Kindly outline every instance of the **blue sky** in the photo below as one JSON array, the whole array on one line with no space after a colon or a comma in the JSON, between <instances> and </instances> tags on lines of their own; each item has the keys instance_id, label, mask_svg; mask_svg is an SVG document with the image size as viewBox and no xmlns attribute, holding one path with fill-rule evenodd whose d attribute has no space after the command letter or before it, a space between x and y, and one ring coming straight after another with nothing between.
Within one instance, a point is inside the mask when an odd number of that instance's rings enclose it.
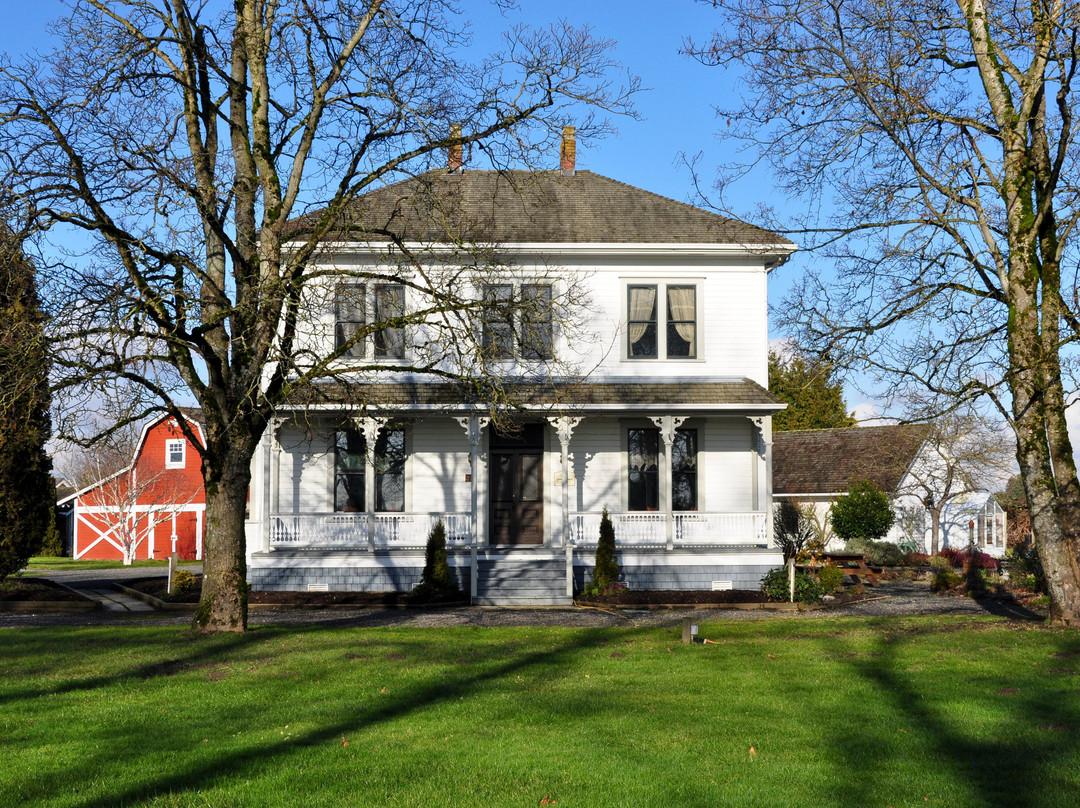
<instances>
[{"instance_id":1,"label":"blue sky","mask_svg":"<svg viewBox=\"0 0 1080 808\"><path fill-rule=\"evenodd\" d=\"M715 25L716 16L709 6L687 0L673 0L667 4L644 0L603 1L599 0L521 0L519 10L502 14L486 0L463 0L462 4L475 22L478 45L496 45L498 32L519 21L536 26L563 19L575 25L590 24L598 35L617 41L616 57L640 78L644 89L635 102L642 120L618 120L618 135L578 151L578 168L591 170L681 201L689 201L692 191L690 175L679 156L702 154L700 165L705 179L711 180L717 164L732 157L737 144L719 138L714 109L738 92L735 72L705 67L678 52L686 36L704 39ZM0 36L0 50L12 55L51 47L46 24L65 11L60 0L7 1ZM728 191L726 201L736 212L752 210L760 201L783 207L767 174L745 179ZM797 257L770 276L770 301L777 304L807 258ZM866 398L852 389L846 395L848 405L864 417L874 412Z\"/></svg>"}]
</instances>

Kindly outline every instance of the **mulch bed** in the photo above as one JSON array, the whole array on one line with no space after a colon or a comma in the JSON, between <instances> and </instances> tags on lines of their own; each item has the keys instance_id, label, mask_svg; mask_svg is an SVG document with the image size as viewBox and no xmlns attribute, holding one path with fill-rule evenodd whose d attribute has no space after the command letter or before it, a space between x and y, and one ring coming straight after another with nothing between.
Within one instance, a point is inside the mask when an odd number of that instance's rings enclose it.
<instances>
[{"instance_id":1,"label":"mulch bed","mask_svg":"<svg viewBox=\"0 0 1080 808\"><path fill-rule=\"evenodd\" d=\"M65 588L45 579L14 578L10 577L0 583L0 602L46 602L65 601L87 603L87 599Z\"/></svg>"},{"instance_id":2,"label":"mulch bed","mask_svg":"<svg viewBox=\"0 0 1080 808\"><path fill-rule=\"evenodd\" d=\"M631 590L627 589L608 594L588 596L588 602L612 605L653 605L657 604L680 605L733 604L748 603L766 603L770 600L760 591L747 590L701 591L673 590Z\"/></svg>"}]
</instances>

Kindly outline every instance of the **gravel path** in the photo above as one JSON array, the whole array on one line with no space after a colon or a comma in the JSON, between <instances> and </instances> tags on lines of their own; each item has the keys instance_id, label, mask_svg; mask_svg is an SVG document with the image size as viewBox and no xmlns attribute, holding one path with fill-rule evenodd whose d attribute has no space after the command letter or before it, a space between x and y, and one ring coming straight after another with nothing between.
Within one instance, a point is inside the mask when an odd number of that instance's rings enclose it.
<instances>
[{"instance_id":1,"label":"gravel path","mask_svg":"<svg viewBox=\"0 0 1080 808\"><path fill-rule=\"evenodd\" d=\"M882 583L875 591L878 597L858 603L806 612L677 609L604 611L590 608L551 608L547 609L468 607L431 610L370 608L279 610L251 610L249 625L349 627L405 626L426 627L467 626L554 626L583 627L680 625L684 616L693 615L704 621L907 616L941 614L996 615L1016 620L1042 620L1043 616L1029 611L1018 605L992 601L979 601L964 597L932 595L926 583L898 581ZM113 625L187 626L191 620L190 612L51 614L0 613L0 628ZM82 585L106 578L102 572L86 573L52 573L47 577ZM119 570L106 573L113 578L145 577L147 571Z\"/></svg>"}]
</instances>

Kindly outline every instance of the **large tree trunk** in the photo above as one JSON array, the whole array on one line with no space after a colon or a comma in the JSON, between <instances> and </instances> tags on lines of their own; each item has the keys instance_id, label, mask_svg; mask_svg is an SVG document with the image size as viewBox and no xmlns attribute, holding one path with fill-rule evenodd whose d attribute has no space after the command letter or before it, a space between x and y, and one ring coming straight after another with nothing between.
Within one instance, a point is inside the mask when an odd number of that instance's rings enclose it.
<instances>
[{"instance_id":1,"label":"large tree trunk","mask_svg":"<svg viewBox=\"0 0 1080 808\"><path fill-rule=\"evenodd\" d=\"M244 632L247 626L247 603L245 515L253 448L233 445L228 453L218 456L209 451L204 461L207 530L204 546L202 594L193 622L193 629L206 633L221 632Z\"/></svg>"},{"instance_id":2,"label":"large tree trunk","mask_svg":"<svg viewBox=\"0 0 1080 808\"><path fill-rule=\"evenodd\" d=\"M1051 622L1080 626L1080 568L1076 551L1080 543L1080 526L1077 515L1075 468L1071 463L1055 463L1049 442L1048 421L1064 417L1062 413L1049 412L1056 406L1062 406L1047 390L1046 368L1051 358L1043 355L1039 338L1040 320L1035 295L1014 289L1009 326L1010 366L1017 369L1012 375L1010 385L1017 442L1017 458L1031 515L1032 529L1047 582ZM1054 472L1063 477L1060 482Z\"/></svg>"}]
</instances>

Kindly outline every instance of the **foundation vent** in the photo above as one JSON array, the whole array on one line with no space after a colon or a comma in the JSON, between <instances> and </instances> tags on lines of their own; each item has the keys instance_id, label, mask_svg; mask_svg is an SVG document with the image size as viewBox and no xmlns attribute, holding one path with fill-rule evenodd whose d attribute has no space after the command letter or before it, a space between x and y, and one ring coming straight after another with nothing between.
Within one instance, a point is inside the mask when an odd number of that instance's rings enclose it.
<instances>
[{"instance_id":1,"label":"foundation vent","mask_svg":"<svg viewBox=\"0 0 1080 808\"><path fill-rule=\"evenodd\" d=\"M328 583L309 583L307 586L307 591L312 592L328 592Z\"/></svg>"},{"instance_id":2,"label":"foundation vent","mask_svg":"<svg viewBox=\"0 0 1080 808\"><path fill-rule=\"evenodd\" d=\"M733 582L729 580L714 580L712 583L712 591L728 591L733 589Z\"/></svg>"}]
</instances>

